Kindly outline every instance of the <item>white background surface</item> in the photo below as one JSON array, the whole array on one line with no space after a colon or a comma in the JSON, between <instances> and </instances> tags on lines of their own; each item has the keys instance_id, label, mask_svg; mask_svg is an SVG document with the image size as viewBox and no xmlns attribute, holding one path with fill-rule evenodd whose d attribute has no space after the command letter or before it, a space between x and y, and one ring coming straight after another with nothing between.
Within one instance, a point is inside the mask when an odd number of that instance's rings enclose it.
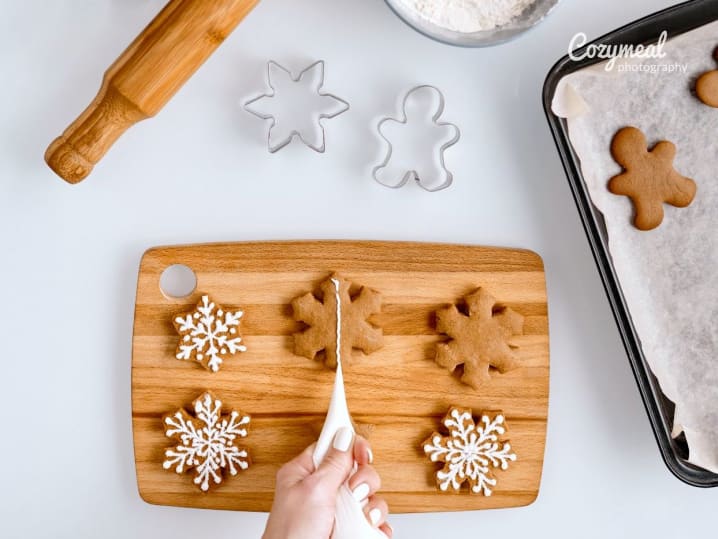
<instances>
[{"instance_id":1,"label":"white background surface","mask_svg":"<svg viewBox=\"0 0 718 539\"><path fill-rule=\"evenodd\" d=\"M266 515L147 506L136 494L130 416L130 344L137 265L142 252L152 245L190 242L305 238L401 239L528 247L543 255L548 277L552 360L550 414L542 488L538 500L528 508L456 514L397 515L391 518L398 538L434 538L451 529L456 536L684 537L691 533L714 534L717 491L690 488L671 476L661 460L541 108L540 95L545 75L578 30L594 37L671 3L660 0L565 1L538 29L498 49L462 50L430 42L398 21L381 0L265 0L157 117L130 130L114 147L87 181L71 187L54 176L41 159L46 146L92 100L103 72L162 6L163 0L3 0L0 22L0 240L0 273L5 285L2 315L2 406L0 526L1 537L242 537L260 537ZM446 157L457 178L451 190L429 195L411 185L395 192L374 184L367 174L381 147L370 129L379 115L393 113L399 93L420 82L440 85L447 97L446 119L460 124L464 138ZM272 57L296 70L321 57L327 61L327 89L351 102L352 111L327 123L328 153L320 155L293 145L272 156L265 151L263 123L241 110L240 101L263 89L265 62Z\"/></svg>"}]
</instances>

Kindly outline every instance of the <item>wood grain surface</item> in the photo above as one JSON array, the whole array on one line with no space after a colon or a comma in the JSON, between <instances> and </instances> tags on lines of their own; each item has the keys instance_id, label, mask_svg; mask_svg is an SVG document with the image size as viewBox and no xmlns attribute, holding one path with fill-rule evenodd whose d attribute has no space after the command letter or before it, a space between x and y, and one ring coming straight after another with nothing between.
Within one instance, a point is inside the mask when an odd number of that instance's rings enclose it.
<instances>
[{"instance_id":1,"label":"wood grain surface","mask_svg":"<svg viewBox=\"0 0 718 539\"><path fill-rule=\"evenodd\" d=\"M382 292L383 311L371 319L384 330L384 348L366 357L356 350L344 373L348 404L360 432L369 438L383 483L382 491L393 513L466 510L528 505L538 495L544 452L549 390L549 342L545 280L541 258L531 251L454 245L380 242L318 241L220 244L153 248L141 260L135 313L132 364L132 412L137 480L141 497L154 504L267 512L272 503L275 474L280 466L318 438L330 398L334 374L320 362L293 355L293 334L303 326L292 319L291 299L316 289L334 270L350 280ZM477 392L434 362L435 344L445 339L435 333L433 312L480 287L485 287L498 301L525 316L524 335L516 338L521 367L504 374L493 371L491 383ZM212 390L227 406L252 415L249 436L242 443L250 450L254 465L204 494L192 482L192 473L180 475L163 469L164 449L173 444L163 433L162 415L188 405L205 390ZM450 405L473 408L474 412L502 410L507 417L508 437L518 458L506 471L497 471L498 484L492 496L471 495L464 489L459 495L438 492L433 475L439 466L425 457L419 444L436 429ZM248 351L228 359L218 373L210 373L197 363L174 359L177 336L172 325L172 316L192 309L203 292L227 308L240 308L245 311L241 328ZM190 296L180 299L167 299L159 287L160 274L170 265L180 263L193 268L199 285Z\"/></svg>"}]
</instances>

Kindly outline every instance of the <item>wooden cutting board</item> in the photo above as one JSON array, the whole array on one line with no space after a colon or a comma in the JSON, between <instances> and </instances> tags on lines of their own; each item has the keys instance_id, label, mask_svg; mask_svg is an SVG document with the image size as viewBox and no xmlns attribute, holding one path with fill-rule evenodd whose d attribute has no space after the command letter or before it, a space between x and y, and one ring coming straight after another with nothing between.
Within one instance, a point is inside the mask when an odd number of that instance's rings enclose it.
<instances>
[{"instance_id":1,"label":"wooden cutting board","mask_svg":"<svg viewBox=\"0 0 718 539\"><path fill-rule=\"evenodd\" d=\"M545 279L541 257L527 250L417 243L312 241L214 244L149 249L141 260L135 311L132 364L132 413L137 480L142 499L155 504L253 511L270 510L277 468L318 438L329 401L335 374L319 362L293 355L293 334L304 326L292 319L291 299L312 291L335 270L350 281L378 290L383 296L382 313L371 318L384 332L384 348L366 357L357 351L344 372L348 405L359 428L372 442L376 467L383 480L383 492L393 513L466 510L529 505L538 495L543 461L549 396L549 343ZM525 316L524 335L516 338L521 367L504 374L492 372L492 382L478 392L434 362L435 344L444 339L434 331L434 310L459 300L479 286L486 288L498 301ZM164 449L173 444L164 436L162 415L190 405L205 389L214 392L226 406L252 415L249 436L241 442L249 449L254 465L203 494L192 482L192 475L163 470ZM450 405L505 412L508 429L507 436L518 458L506 471L497 471L498 484L490 498L480 495L442 493L436 489L434 475L438 466L424 456L420 444L436 429ZM244 309L241 329L248 351L228 359L217 374L207 371L195 362L176 360L174 354L178 339L172 324L173 315L192 310L203 292L228 309ZM185 264L194 270L198 281L195 292L183 299L168 299L159 288L160 275L171 264Z\"/></svg>"}]
</instances>

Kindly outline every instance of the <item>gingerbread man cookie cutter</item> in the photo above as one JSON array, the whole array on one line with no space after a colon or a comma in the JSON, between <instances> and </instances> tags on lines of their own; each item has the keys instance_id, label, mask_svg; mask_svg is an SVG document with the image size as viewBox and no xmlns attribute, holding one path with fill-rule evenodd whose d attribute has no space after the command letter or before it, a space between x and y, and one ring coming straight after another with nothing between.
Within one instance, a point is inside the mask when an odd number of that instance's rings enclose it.
<instances>
[{"instance_id":1,"label":"gingerbread man cookie cutter","mask_svg":"<svg viewBox=\"0 0 718 539\"><path fill-rule=\"evenodd\" d=\"M298 138L304 145L319 153L324 153L326 148L326 133L322 120L334 118L350 109L349 103L335 95L322 91L325 80L325 62L321 60L316 61L301 71L297 76L274 60L270 60L267 64L267 84L270 88L269 92L261 94L247 101L243 105L244 110L263 120L271 120L267 133L268 152L275 153L291 143L294 138ZM311 89L312 93L321 98L328 104L321 110L313 121L314 127L318 127L319 136L317 141L312 141L298 127L284 128L284 122L273 113L264 112L259 105L260 101L274 99L277 93L277 87L273 80L273 71L287 77L293 84L301 84L305 77L317 72L316 80ZM283 135L279 136L277 141L273 139L273 132L278 126L285 131ZM330 101L334 102L334 107L329 106ZM315 111L306 111L309 115Z\"/></svg>"},{"instance_id":2,"label":"gingerbread man cookie cutter","mask_svg":"<svg viewBox=\"0 0 718 539\"><path fill-rule=\"evenodd\" d=\"M457 143L461 137L461 132L455 124L439 121L445 109L445 99L443 93L434 85L419 85L410 89L404 96L401 102L401 115L399 119L388 116L381 119L377 126L377 131L386 144L386 153L383 161L372 169L372 177L378 183L384 186L397 189L403 187L410 179L414 179L421 188L429 192L436 192L447 188L453 183L453 175L446 166L444 154L446 150ZM431 127L438 130L447 129L453 131L452 135L440 145L437 151L437 160L440 172L443 176L443 180L436 185L428 185L426 179L414 168L405 171L399 180L394 182L382 179L381 172L387 168L392 159L395 150L394 145L385 134L383 130L386 125L390 123L409 128L410 119L407 111L409 104L414 98L417 93L427 90L433 93L436 98L436 106L430 120Z\"/></svg>"}]
</instances>

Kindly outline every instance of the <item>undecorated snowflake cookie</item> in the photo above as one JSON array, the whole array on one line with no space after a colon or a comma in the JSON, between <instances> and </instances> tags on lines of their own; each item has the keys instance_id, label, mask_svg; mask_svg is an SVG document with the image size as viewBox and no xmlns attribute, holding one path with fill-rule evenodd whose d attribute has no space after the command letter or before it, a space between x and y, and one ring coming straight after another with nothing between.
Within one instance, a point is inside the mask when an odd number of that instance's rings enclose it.
<instances>
[{"instance_id":1,"label":"undecorated snowflake cookie","mask_svg":"<svg viewBox=\"0 0 718 539\"><path fill-rule=\"evenodd\" d=\"M195 474L194 482L204 493L210 489L210 481L216 484L221 484L225 472L233 476L241 470L246 470L251 464L247 449L235 446L236 439L246 437L251 416L232 410L229 414L222 415L222 402L209 392L205 392L193 402L194 417L187 413L183 408L172 414L164 416L163 422L166 436L176 440L177 445L166 449L163 467L167 470L173 468L179 474L194 468Z\"/></svg>"},{"instance_id":2,"label":"undecorated snowflake cookie","mask_svg":"<svg viewBox=\"0 0 718 539\"><path fill-rule=\"evenodd\" d=\"M482 414L477 425L474 419L471 410L451 407L442 422L450 434L447 436L434 432L422 445L423 450L432 462L445 462L443 468L435 473L438 489L445 492L450 490L459 492L463 483L467 482L471 493L490 496L497 481L492 472L492 468L507 469L510 461L516 461L516 455L511 452L511 447L508 441L499 440L506 430L503 414L498 413L492 417L486 413Z\"/></svg>"},{"instance_id":3,"label":"undecorated snowflake cookie","mask_svg":"<svg viewBox=\"0 0 718 539\"><path fill-rule=\"evenodd\" d=\"M455 304L436 311L436 326L438 331L451 337L450 341L437 344L435 362L452 372L463 364L461 381L477 389L490 381L489 367L495 367L501 374L516 368L520 365L515 353L515 347L511 341L512 337L523 333L524 317L507 307L498 305L496 299L483 288L478 288L475 292L465 297L466 313L459 310Z\"/></svg>"},{"instance_id":4,"label":"undecorated snowflake cookie","mask_svg":"<svg viewBox=\"0 0 718 539\"><path fill-rule=\"evenodd\" d=\"M226 358L239 352L245 352L246 348L242 343L242 338L239 332L239 327L243 311L227 311L210 299L208 295L203 295L193 311L179 315L174 318L173 323L180 337L176 352L176 358L182 360L193 360L198 362L207 369L216 373Z\"/></svg>"},{"instance_id":5,"label":"undecorated snowflake cookie","mask_svg":"<svg viewBox=\"0 0 718 539\"><path fill-rule=\"evenodd\" d=\"M320 352L324 352L324 363L328 368L336 369L337 365L336 345L337 341L337 297L334 281L339 282L339 296L341 323L341 355L343 366L350 362L353 347L369 355L383 346L383 334L381 329L373 325L369 320L370 316L381 311L381 293L363 286L356 295L350 296L350 289L354 284L334 274L330 279L326 280L320 285L321 295L318 299L311 292L291 301L295 320L303 322L310 327L294 335L295 354L315 360Z\"/></svg>"}]
</instances>

